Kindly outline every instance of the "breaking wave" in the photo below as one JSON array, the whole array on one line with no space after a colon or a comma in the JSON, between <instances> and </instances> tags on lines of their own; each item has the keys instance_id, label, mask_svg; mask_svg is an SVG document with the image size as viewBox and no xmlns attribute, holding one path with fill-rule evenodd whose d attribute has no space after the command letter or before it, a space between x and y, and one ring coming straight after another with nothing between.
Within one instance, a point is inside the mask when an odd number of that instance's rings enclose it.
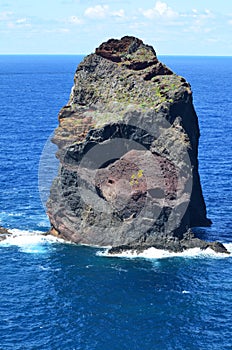
<instances>
[{"instance_id":1,"label":"breaking wave","mask_svg":"<svg viewBox=\"0 0 232 350\"><path fill-rule=\"evenodd\" d=\"M227 258L232 257L232 255L227 254L223 253L217 253L208 247L206 250L202 250L199 248L194 248L186 250L185 251L176 253L165 250L158 249L151 247L139 253L133 250L127 250L123 252L116 254L110 254L108 249L102 251L98 251L97 254L99 256L108 257L112 258L112 257L132 259L136 258L151 259L159 259L179 257L186 258ZM224 245L228 251L232 254L232 243L225 243Z\"/></svg>"},{"instance_id":2,"label":"breaking wave","mask_svg":"<svg viewBox=\"0 0 232 350\"><path fill-rule=\"evenodd\" d=\"M45 253L51 248L52 244L57 243L63 243L64 241L53 236L49 235L45 235L44 232L38 231L31 231L15 229L11 229L13 230L9 230L11 234L10 235L6 237L6 239L0 242L0 247L4 247L15 246L19 248L19 251L26 253Z\"/></svg>"},{"instance_id":3,"label":"breaking wave","mask_svg":"<svg viewBox=\"0 0 232 350\"><path fill-rule=\"evenodd\" d=\"M152 247L138 253L136 250L126 250L120 253L113 254L109 253L110 247L103 250L97 251L96 255L102 257L134 259L136 258L151 259L160 259L180 257L185 258L227 258L232 257L232 243L224 243L224 245L231 255L223 253L217 253L208 247L206 250L202 250L199 248L194 248L186 250L182 252L174 253L176 252L170 252L166 250L157 249ZM50 250L54 247L54 243L58 244L60 243L64 244L71 243L55 237L51 235L46 235L41 231L33 231L14 229L9 230L11 234L4 239L4 240L0 242L0 247L7 247L14 246L18 247L19 251L26 253L45 253Z\"/></svg>"}]
</instances>

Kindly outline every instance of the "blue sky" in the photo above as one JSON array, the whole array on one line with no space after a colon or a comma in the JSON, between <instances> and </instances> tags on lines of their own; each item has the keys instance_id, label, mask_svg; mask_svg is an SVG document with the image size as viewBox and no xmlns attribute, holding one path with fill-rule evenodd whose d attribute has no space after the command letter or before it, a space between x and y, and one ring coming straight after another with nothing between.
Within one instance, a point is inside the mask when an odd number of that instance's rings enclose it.
<instances>
[{"instance_id":1,"label":"blue sky","mask_svg":"<svg viewBox=\"0 0 232 350\"><path fill-rule=\"evenodd\" d=\"M37 1L27 0L0 0L0 54L84 54L91 53L102 42L112 37L119 38L125 35L131 35L139 37L146 43L153 45L159 55L232 55L232 0L196 0L192 1L182 0L146 0L142 1L134 0L41 0Z\"/></svg>"}]
</instances>

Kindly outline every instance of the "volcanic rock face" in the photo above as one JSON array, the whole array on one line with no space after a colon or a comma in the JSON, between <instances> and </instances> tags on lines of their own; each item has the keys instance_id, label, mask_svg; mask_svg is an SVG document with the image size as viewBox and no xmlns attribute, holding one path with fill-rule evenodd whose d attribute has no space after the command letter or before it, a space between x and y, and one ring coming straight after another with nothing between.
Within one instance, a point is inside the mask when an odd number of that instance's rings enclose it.
<instances>
[{"instance_id":1,"label":"volcanic rock face","mask_svg":"<svg viewBox=\"0 0 232 350\"><path fill-rule=\"evenodd\" d=\"M57 155L60 161L60 171L52 185L50 197L47 203L48 214L52 227L50 232L72 242L102 246L111 246L116 250L126 247L140 249L151 246L173 250L181 250L189 246L200 246L206 248L206 243L193 237L189 231L189 227L210 225L210 220L206 218L206 209L199 180L197 155L199 134L198 120L192 102L191 86L181 77L175 74L158 60L152 47L133 37L125 37L120 40L112 39L98 47L95 53L88 56L80 64L76 72L69 102L59 113L59 126L56 130L53 141L58 147Z\"/></svg>"}]
</instances>

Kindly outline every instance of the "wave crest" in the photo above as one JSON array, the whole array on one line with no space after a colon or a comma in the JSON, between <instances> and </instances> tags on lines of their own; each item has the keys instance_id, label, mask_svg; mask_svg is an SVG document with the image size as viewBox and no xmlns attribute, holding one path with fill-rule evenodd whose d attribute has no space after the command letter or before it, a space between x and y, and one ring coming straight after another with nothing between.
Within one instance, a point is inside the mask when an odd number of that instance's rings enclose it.
<instances>
[{"instance_id":1,"label":"wave crest","mask_svg":"<svg viewBox=\"0 0 232 350\"><path fill-rule=\"evenodd\" d=\"M4 239L4 240L0 242L0 246L2 247L17 246L21 252L30 253L45 253L50 249L52 244L55 243L63 243L63 240L62 240L50 235L45 235L44 232L38 231L31 231L15 229L9 230L11 234Z\"/></svg>"},{"instance_id":2,"label":"wave crest","mask_svg":"<svg viewBox=\"0 0 232 350\"><path fill-rule=\"evenodd\" d=\"M182 252L174 253L176 252L170 252L166 250L162 250L151 247L139 253L134 250L126 250L123 252L116 254L110 254L108 249L102 251L98 251L97 254L98 256L109 257L125 258L130 259L136 258L153 259L160 259L177 257L188 258L227 258L232 257L232 255L227 254L223 253L217 253L213 250L209 248L205 250L198 248L194 248L186 250ZM223 243L227 250L232 254L232 243Z\"/></svg>"}]
</instances>

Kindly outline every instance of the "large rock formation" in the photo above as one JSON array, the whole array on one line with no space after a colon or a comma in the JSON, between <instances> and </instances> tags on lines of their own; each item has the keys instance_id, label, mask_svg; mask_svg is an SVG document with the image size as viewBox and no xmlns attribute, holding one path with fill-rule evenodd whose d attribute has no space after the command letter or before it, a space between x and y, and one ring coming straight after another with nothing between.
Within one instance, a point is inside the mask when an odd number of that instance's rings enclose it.
<instances>
[{"instance_id":1,"label":"large rock formation","mask_svg":"<svg viewBox=\"0 0 232 350\"><path fill-rule=\"evenodd\" d=\"M84 244L113 247L112 252L127 248L141 249L152 246L177 251L196 246L203 248L209 247L208 243L194 237L189 228L196 226L209 226L211 222L207 217L198 171L198 149L199 131L198 120L193 106L191 88L185 79L175 74L157 59L154 49L136 38L127 36L119 40L112 39L98 47L95 53L86 57L77 68L69 102L59 113L59 126L56 130L53 141L58 147L57 157L60 161L60 171L52 185L50 197L47 203L48 215L52 226L51 233L70 241ZM225 249L219 244L212 244L215 250Z\"/></svg>"}]
</instances>

